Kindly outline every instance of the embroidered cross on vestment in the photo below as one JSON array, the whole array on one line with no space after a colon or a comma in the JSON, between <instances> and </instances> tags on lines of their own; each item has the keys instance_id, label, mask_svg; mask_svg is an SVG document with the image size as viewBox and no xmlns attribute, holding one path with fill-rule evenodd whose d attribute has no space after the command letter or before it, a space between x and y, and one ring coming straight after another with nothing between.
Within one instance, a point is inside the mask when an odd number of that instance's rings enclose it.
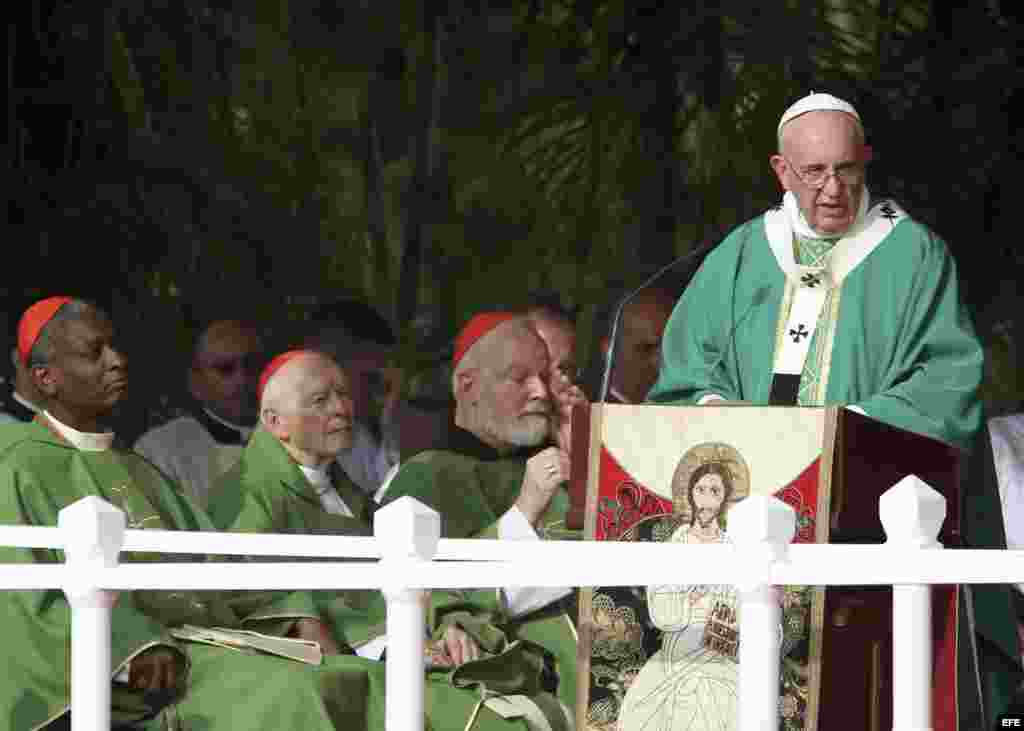
<instances>
[{"instance_id":1,"label":"embroidered cross on vestment","mask_svg":"<svg viewBox=\"0 0 1024 731\"><path fill-rule=\"evenodd\" d=\"M793 342L798 344L802 338L809 336L810 334L803 323L798 324L796 329L792 329L788 332L793 339Z\"/></svg>"},{"instance_id":2,"label":"embroidered cross on vestment","mask_svg":"<svg viewBox=\"0 0 1024 731\"><path fill-rule=\"evenodd\" d=\"M892 206L890 202L887 201L881 204L880 209L882 217L891 222L895 221L898 217L898 214Z\"/></svg>"}]
</instances>

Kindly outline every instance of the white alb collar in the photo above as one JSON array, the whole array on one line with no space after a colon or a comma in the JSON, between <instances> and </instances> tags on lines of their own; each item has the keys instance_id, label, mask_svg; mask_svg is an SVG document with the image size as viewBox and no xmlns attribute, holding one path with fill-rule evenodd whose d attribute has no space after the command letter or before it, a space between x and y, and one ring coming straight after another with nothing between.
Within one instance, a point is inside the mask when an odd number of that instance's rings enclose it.
<instances>
[{"instance_id":1,"label":"white alb collar","mask_svg":"<svg viewBox=\"0 0 1024 731\"><path fill-rule=\"evenodd\" d=\"M832 234L821 234L814 231L806 220L795 195L790 190L785 193L783 199L783 207L790 221L794 233L798 238L815 240L830 239L835 239L852 235L864 224L868 210L869 192L865 185L862 192L858 211L855 220L848 230L840 236Z\"/></svg>"},{"instance_id":2,"label":"white alb collar","mask_svg":"<svg viewBox=\"0 0 1024 731\"><path fill-rule=\"evenodd\" d=\"M298 464L299 468L319 495L331 487L332 483L327 466L319 468Z\"/></svg>"},{"instance_id":3,"label":"white alb collar","mask_svg":"<svg viewBox=\"0 0 1024 731\"><path fill-rule=\"evenodd\" d=\"M115 435L112 431L100 433L81 432L59 421L47 411L43 410L43 414L50 422L58 433L62 437L78 450L88 452L102 452L111 449Z\"/></svg>"}]
</instances>

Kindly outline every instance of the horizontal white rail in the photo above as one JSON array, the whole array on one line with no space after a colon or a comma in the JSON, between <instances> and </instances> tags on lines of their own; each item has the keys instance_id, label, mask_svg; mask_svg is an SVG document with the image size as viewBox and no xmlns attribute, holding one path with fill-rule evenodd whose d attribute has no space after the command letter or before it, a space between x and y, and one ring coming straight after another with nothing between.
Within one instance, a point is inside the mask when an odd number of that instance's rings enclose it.
<instances>
[{"instance_id":1,"label":"horizontal white rail","mask_svg":"<svg viewBox=\"0 0 1024 731\"><path fill-rule=\"evenodd\" d=\"M424 625L422 590L454 588L595 586L673 584L736 584L741 595L740 634L744 637L740 681L740 730L777 728L778 638L779 608L767 585L894 585L893 651L898 670L893 679L894 731L921 731L932 728L928 692L931 671L930 596L924 584L1015 583L1024 580L1024 551L932 550L945 514L944 499L916 478L907 478L883 496L880 510L889 543L882 545L790 545L796 527L794 510L774 498L751 497L731 509L729 530L733 543L710 545L552 541L439 540L439 515L406 497L376 515L373 538L125 530L125 514L97 498L87 498L61 511L59 528L0 526L0 545L65 550L65 564L0 564L0 590L64 589L72 605L72 645L73 731L109 729L109 618L116 592L127 590L251 590L382 589L388 603L387 730L414 731L422 728L423 691L422 648ZM216 562L118 562L118 554L128 552L317 559Z\"/></svg>"},{"instance_id":2,"label":"horizontal white rail","mask_svg":"<svg viewBox=\"0 0 1024 731\"><path fill-rule=\"evenodd\" d=\"M752 572L738 561L737 551L729 545L692 546L663 545L658 564L636 564L619 560L583 565L548 557L542 570L522 562L493 563L468 561L430 562L398 577L381 562L315 562L161 563L123 563L114 568L89 569L89 582L107 590L242 590L252 588L291 590L377 589L397 578L408 588L425 589L516 587L607 586L637 586L666 583L737 584L750 580ZM961 550L936 553L924 551L903 557L894 556L893 549L881 547L792 545L785 560L768 566L757 576L767 584L790 585L1001 584L1024 580L1024 551ZM69 577L81 578L83 569L70 569L62 565L17 564L0 566L0 589L59 589ZM670 571L666 567L672 557L683 555L688 566Z\"/></svg>"}]
</instances>

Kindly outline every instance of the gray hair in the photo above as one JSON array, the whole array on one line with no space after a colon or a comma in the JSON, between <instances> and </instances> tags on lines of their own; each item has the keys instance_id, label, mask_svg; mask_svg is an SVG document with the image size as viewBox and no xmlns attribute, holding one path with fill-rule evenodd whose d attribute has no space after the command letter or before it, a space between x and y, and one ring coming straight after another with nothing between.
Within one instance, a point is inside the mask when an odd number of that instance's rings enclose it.
<instances>
[{"instance_id":1,"label":"gray hair","mask_svg":"<svg viewBox=\"0 0 1024 731\"><path fill-rule=\"evenodd\" d=\"M28 359L28 368L48 366L53 356L54 345L53 340L54 328L61 323L79 319L88 312L97 310L95 305L83 300L73 299L58 309L52 318L44 325L30 351Z\"/></svg>"},{"instance_id":2,"label":"gray hair","mask_svg":"<svg viewBox=\"0 0 1024 731\"><path fill-rule=\"evenodd\" d=\"M472 369L484 369L493 372L493 362L498 348L508 339L518 338L535 339L542 343L543 341L525 316L517 316L516 318L502 323L482 337L468 349L454 370L451 377L451 386L453 395L455 394L459 375L465 371Z\"/></svg>"}]
</instances>

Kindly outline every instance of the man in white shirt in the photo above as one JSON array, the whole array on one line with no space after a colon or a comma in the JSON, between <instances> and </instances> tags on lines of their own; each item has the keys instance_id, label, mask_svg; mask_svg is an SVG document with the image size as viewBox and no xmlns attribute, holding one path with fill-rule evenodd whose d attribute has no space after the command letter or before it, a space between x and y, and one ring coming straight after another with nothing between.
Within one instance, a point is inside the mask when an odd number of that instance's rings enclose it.
<instances>
[{"instance_id":1,"label":"man in white shirt","mask_svg":"<svg viewBox=\"0 0 1024 731\"><path fill-rule=\"evenodd\" d=\"M148 431L135 444L135 451L150 460L178 485L181 490L203 507L207 505L208 493L215 481L237 462L254 426L256 418L255 388L262 352L262 340L254 325L237 320L216 320L204 329L197 341L188 375L188 388L196 404L190 413Z\"/></svg>"}]
</instances>

